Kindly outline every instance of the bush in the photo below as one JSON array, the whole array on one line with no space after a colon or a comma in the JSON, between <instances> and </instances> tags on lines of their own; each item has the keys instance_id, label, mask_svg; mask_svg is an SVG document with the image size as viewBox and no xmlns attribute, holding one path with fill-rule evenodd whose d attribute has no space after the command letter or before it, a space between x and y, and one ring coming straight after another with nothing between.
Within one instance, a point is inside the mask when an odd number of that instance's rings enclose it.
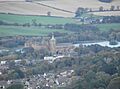
<instances>
[{"instance_id":1,"label":"bush","mask_svg":"<svg viewBox=\"0 0 120 89\"><path fill-rule=\"evenodd\" d=\"M99 1L108 3L112 2L112 0L99 0Z\"/></svg>"},{"instance_id":2,"label":"bush","mask_svg":"<svg viewBox=\"0 0 120 89\"><path fill-rule=\"evenodd\" d=\"M21 84L15 84L13 85L12 85L6 89L24 89L24 86Z\"/></svg>"}]
</instances>

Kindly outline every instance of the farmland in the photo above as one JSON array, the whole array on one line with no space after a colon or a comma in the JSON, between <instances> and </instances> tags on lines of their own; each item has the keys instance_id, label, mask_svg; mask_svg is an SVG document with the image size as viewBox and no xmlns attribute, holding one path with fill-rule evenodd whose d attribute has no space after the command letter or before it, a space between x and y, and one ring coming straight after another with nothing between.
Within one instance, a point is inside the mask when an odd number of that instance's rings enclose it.
<instances>
[{"instance_id":1,"label":"farmland","mask_svg":"<svg viewBox=\"0 0 120 89\"><path fill-rule=\"evenodd\" d=\"M8 23L16 23L21 24L28 23L32 24L32 21L33 19L36 20L36 23L39 23L43 25L52 24L50 25L54 24L52 25L57 24L63 24L63 25L67 23L77 23L75 19L69 18L56 17L40 16L20 15L3 14L0 14L0 20ZM67 31L63 29L51 29L39 27L29 26L31 27L16 26L10 26L4 25L2 26L1 24L0 29L0 34L1 38L3 36L12 36L19 35L34 36L46 36L50 33L55 32L66 33L70 33L70 31Z\"/></svg>"},{"instance_id":2,"label":"farmland","mask_svg":"<svg viewBox=\"0 0 120 89\"><path fill-rule=\"evenodd\" d=\"M74 15L74 13L69 13L62 11L61 11L54 9L44 6L34 3L21 1L22 2L0 2L0 12L5 13L12 13L17 14L32 15L47 15L47 11L48 13L50 11L52 16L56 16L69 17L73 17Z\"/></svg>"},{"instance_id":3,"label":"farmland","mask_svg":"<svg viewBox=\"0 0 120 89\"><path fill-rule=\"evenodd\" d=\"M0 37L7 36L14 36L18 35L31 36L46 36L52 32L68 33L70 33L70 32L63 29L47 29L36 27L24 27L10 26L0 26Z\"/></svg>"},{"instance_id":4,"label":"farmland","mask_svg":"<svg viewBox=\"0 0 120 89\"><path fill-rule=\"evenodd\" d=\"M111 5L118 6L119 6L120 0L113 0L113 2L109 3L104 3L100 2L97 0L69 0L71 1L67 0L33 0L33 2L26 2L23 0L16 1L14 0L16 2L12 2L12 0L8 0L9 1L7 2L0 2L0 12L5 13L23 14L30 15L47 15L47 11L48 12L50 11L52 16L56 16L69 17L73 17L75 16L74 13L64 12L66 11L61 11L60 9L69 11L74 12L75 12L78 7L89 8L93 9L94 10L98 10L100 6L103 6L105 10L106 9L110 9ZM102 14L98 12L97 13L93 13L93 14L98 15L108 15L108 12L106 12L103 14ZM120 11L116 13L115 11L110 14L112 15L120 15ZM1 0L3 1L7 1L7 0ZM56 8L58 9L55 9Z\"/></svg>"},{"instance_id":5,"label":"farmland","mask_svg":"<svg viewBox=\"0 0 120 89\"><path fill-rule=\"evenodd\" d=\"M111 24L97 24L96 26L102 31L107 31L111 29L118 30L120 29L120 23L113 23Z\"/></svg>"},{"instance_id":6,"label":"farmland","mask_svg":"<svg viewBox=\"0 0 120 89\"><path fill-rule=\"evenodd\" d=\"M62 29L51 29L36 27L29 27L15 26L0 26L0 37L7 36L14 36L18 35L31 36L46 36L51 33L53 32L68 33L68 34L73 32L71 31L70 31ZM118 24L114 23L115 24L97 24L96 26L102 31L109 31L111 29L119 30L120 26L119 22Z\"/></svg>"},{"instance_id":7,"label":"farmland","mask_svg":"<svg viewBox=\"0 0 120 89\"><path fill-rule=\"evenodd\" d=\"M0 0L0 89L120 89L120 27L120 0L106 0L110 2L108 3L103 0Z\"/></svg>"},{"instance_id":8,"label":"farmland","mask_svg":"<svg viewBox=\"0 0 120 89\"><path fill-rule=\"evenodd\" d=\"M101 5L102 7L103 5L104 9L109 9L111 6L112 5L118 6L120 2L119 0L113 0L113 2L111 3L104 3L100 2L97 0L70 0L72 1L66 0L33 0L33 2L25 2L24 0L14 1L14 2L11 0L1 0L0 3L0 21L3 21L9 23L14 23L23 24L28 23L32 24L34 19L36 22L41 24L44 25L52 24L50 25L60 24L65 25L63 24L70 23L77 24L81 24L81 22L80 21L73 18L71 18L75 16L75 14L71 12L75 12L78 7L88 8L92 8L94 10L98 9ZM50 29L38 27L30 26L31 27L13 26L0 26L0 36L5 36L24 35L39 36L48 35L49 33L56 32L69 33L72 31L67 31L63 29ZM116 29L116 30L120 28L120 24L112 23L114 24L94 24L102 31L107 31L111 29ZM95 14L95 16L105 16L112 15L116 16L120 15L120 11L112 11L110 12L94 12L84 15L87 16L91 16L91 14ZM47 14L50 10L51 14L51 16L47 16ZM2 13L6 13L7 14L2 14ZM87 3L90 2L89 4Z\"/></svg>"},{"instance_id":9,"label":"farmland","mask_svg":"<svg viewBox=\"0 0 120 89\"><path fill-rule=\"evenodd\" d=\"M0 20L5 22L12 23L17 23L21 24L28 23L32 24L32 20L35 19L37 23L40 23L44 25L51 24L55 25L56 24L63 24L63 25L67 23L75 23L73 24L79 23L80 25L80 22L75 19L71 18L54 17L42 16L36 16L20 15L4 14L0 14ZM13 26L1 25L0 28L0 36L8 36L21 35L36 36L46 36L50 33L54 32L67 33L71 33L71 31L69 31L62 29L51 29L39 27L30 26L30 27L17 26ZM111 29L119 30L118 29L120 28L120 24L119 23L115 23L111 24L107 23L109 24L95 24L95 26L96 26L102 31L107 31Z\"/></svg>"},{"instance_id":10,"label":"farmland","mask_svg":"<svg viewBox=\"0 0 120 89\"><path fill-rule=\"evenodd\" d=\"M20 15L16 15L4 14L0 14L0 20L2 20L6 22L17 23L31 23L33 19L36 19L37 23L46 24L64 24L69 22L70 23L76 23L76 20L71 18L66 18L58 17L54 17L40 16L34 16Z\"/></svg>"}]
</instances>

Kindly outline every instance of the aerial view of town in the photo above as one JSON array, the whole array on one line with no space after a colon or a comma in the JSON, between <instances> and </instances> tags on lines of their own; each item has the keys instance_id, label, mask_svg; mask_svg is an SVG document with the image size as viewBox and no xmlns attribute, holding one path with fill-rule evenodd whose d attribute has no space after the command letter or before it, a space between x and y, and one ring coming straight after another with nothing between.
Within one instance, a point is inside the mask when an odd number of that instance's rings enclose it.
<instances>
[{"instance_id":1,"label":"aerial view of town","mask_svg":"<svg viewBox=\"0 0 120 89\"><path fill-rule=\"evenodd\" d=\"M0 0L0 89L120 89L120 0Z\"/></svg>"}]
</instances>

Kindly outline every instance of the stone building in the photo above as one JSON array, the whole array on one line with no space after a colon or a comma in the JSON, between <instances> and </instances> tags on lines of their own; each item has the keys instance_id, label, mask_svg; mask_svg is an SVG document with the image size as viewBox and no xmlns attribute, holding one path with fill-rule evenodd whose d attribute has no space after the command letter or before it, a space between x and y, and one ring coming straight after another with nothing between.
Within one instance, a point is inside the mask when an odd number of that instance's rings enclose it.
<instances>
[{"instance_id":1,"label":"stone building","mask_svg":"<svg viewBox=\"0 0 120 89\"><path fill-rule=\"evenodd\" d=\"M60 53L61 54L66 54L66 55L71 52L73 52L74 48L75 48L74 44L70 43L57 43L55 38L53 34L52 33L52 37L50 38L44 39L43 37L42 42L30 40L25 43L25 47L31 47L35 49L36 50L44 49L48 49L52 54Z\"/></svg>"}]
</instances>

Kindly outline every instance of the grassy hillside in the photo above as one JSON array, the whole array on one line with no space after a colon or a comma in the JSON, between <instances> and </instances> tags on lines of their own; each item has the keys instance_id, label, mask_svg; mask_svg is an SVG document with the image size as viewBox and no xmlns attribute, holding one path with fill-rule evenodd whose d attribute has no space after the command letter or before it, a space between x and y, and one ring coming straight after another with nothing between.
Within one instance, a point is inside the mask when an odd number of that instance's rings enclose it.
<instances>
[{"instance_id":1,"label":"grassy hillside","mask_svg":"<svg viewBox=\"0 0 120 89\"><path fill-rule=\"evenodd\" d=\"M39 16L32 16L18 15L2 14L0 14L0 20L11 23L16 23L14 22L21 23L32 23L32 20L35 19L36 19L37 23L48 24L58 24L73 23L81 23L75 20L76 19L68 18L53 17ZM63 29L49 29L37 27L30 27L14 26L0 26L0 34L1 38L3 36L11 36L20 35L39 36L45 36L49 34L50 33L54 32L67 33L71 33L71 31L67 31ZM107 31L111 29L116 29L116 30L120 29L120 23L115 23L113 24L94 24L102 31Z\"/></svg>"},{"instance_id":2,"label":"grassy hillside","mask_svg":"<svg viewBox=\"0 0 120 89\"><path fill-rule=\"evenodd\" d=\"M47 29L36 27L22 27L18 26L20 27L14 26L0 26L0 37L7 36L23 35L28 36L46 36L50 33L54 32L67 33L71 33L73 32L62 29ZM119 24L113 23L115 24L97 24L96 26L102 31L109 31L111 29L119 30L120 28L120 22Z\"/></svg>"},{"instance_id":3,"label":"grassy hillside","mask_svg":"<svg viewBox=\"0 0 120 89\"><path fill-rule=\"evenodd\" d=\"M118 30L120 30L120 23L113 23L111 24L97 24L96 26L102 31L107 31L111 29Z\"/></svg>"},{"instance_id":4,"label":"grassy hillside","mask_svg":"<svg viewBox=\"0 0 120 89\"><path fill-rule=\"evenodd\" d=\"M77 23L75 19L70 18L66 18L54 17L40 16L31 16L17 15L4 14L0 14L0 20L2 20L6 22L15 23L15 22L20 23L32 23L32 20L35 19L36 19L37 24L38 23L47 24L59 24L72 23Z\"/></svg>"},{"instance_id":5,"label":"grassy hillside","mask_svg":"<svg viewBox=\"0 0 120 89\"><path fill-rule=\"evenodd\" d=\"M55 32L66 33L70 33L70 32L63 29L46 29L35 27L22 27L18 26L20 27L12 26L0 26L0 37L7 36L23 35L28 36L46 36L50 33Z\"/></svg>"},{"instance_id":6,"label":"grassy hillside","mask_svg":"<svg viewBox=\"0 0 120 89\"><path fill-rule=\"evenodd\" d=\"M32 25L32 20L35 19L36 19L36 22L38 23L45 24L43 25L48 24L58 24L73 23L77 23L75 19L69 18L54 17L40 16L34 16L20 15L16 15L4 14L0 14L0 20L8 23L18 23L22 24L27 23L31 23ZM20 26L22 27L18 26L0 26L0 34L1 38L3 36L7 36L22 35L37 36L45 36L49 34L50 33L54 32L67 33L72 33L69 31L67 31L63 29L49 29L37 27L24 27Z\"/></svg>"}]
</instances>

